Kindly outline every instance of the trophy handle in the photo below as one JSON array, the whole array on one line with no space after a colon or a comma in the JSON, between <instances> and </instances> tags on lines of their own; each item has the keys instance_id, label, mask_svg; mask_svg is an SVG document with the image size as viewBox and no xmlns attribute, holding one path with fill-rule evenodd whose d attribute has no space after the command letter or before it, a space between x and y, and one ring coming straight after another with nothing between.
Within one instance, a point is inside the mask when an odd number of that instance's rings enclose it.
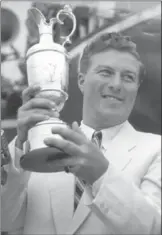
<instances>
[{"instance_id":1,"label":"trophy handle","mask_svg":"<svg viewBox=\"0 0 162 235\"><path fill-rule=\"evenodd\" d=\"M72 19L73 24L73 28L70 34L66 36L65 36L60 37L65 39L65 40L62 44L62 46L66 46L64 45L68 43L69 44L73 43L71 41L71 37L72 37L76 29L76 18L72 11L72 9L70 5L65 5L64 8L57 13L56 18L57 22L61 24L65 24L64 23L60 18L60 15L65 15Z\"/></svg>"}]
</instances>

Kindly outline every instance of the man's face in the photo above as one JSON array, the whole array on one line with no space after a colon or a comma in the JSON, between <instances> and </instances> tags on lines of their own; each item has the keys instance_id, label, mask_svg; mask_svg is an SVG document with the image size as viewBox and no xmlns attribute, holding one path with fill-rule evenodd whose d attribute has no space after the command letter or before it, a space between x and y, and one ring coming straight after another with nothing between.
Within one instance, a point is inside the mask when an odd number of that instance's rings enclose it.
<instances>
[{"instance_id":1,"label":"man's face","mask_svg":"<svg viewBox=\"0 0 162 235\"><path fill-rule=\"evenodd\" d=\"M122 52L112 49L107 51L93 55L90 62L90 66L86 74L79 79L79 86L83 94L84 98L84 105L87 113L97 115L104 121L103 119L109 120L113 125L118 124L128 119L134 105L139 85L139 71L140 65L138 60L134 56L127 52Z\"/></svg>"}]
</instances>

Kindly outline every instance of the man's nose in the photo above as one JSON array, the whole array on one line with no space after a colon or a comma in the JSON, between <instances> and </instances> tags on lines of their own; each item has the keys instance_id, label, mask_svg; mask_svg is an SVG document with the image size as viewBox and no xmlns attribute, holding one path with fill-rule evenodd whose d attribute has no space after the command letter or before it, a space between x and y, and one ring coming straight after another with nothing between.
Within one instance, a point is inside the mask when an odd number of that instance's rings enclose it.
<instances>
[{"instance_id":1,"label":"man's nose","mask_svg":"<svg viewBox=\"0 0 162 235\"><path fill-rule=\"evenodd\" d=\"M109 87L112 89L117 91L121 89L121 78L120 73L116 73L116 75L115 73L111 80L109 84Z\"/></svg>"}]
</instances>

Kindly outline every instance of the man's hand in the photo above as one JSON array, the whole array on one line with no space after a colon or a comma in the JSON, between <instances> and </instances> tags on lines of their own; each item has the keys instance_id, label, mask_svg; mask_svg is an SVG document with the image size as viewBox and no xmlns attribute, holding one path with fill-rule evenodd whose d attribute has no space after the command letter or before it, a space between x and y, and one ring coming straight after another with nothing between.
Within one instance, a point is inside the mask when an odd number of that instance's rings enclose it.
<instances>
[{"instance_id":1,"label":"man's hand","mask_svg":"<svg viewBox=\"0 0 162 235\"><path fill-rule=\"evenodd\" d=\"M38 86L31 86L33 87L29 87L23 91L22 97L23 105L19 108L17 118L17 140L16 142L17 146L22 147L23 144L27 139L28 130L33 127L36 123L49 119L51 117L58 117L59 115L57 111L56 113L55 107L55 103L49 100L50 99L43 98L38 96L40 91L40 87Z\"/></svg>"},{"instance_id":2,"label":"man's hand","mask_svg":"<svg viewBox=\"0 0 162 235\"><path fill-rule=\"evenodd\" d=\"M58 147L71 156L71 158L67 158L66 160L63 160L65 165L70 166L70 172L74 173L77 176L83 179L88 183L92 185L95 181L101 177L106 171L108 167L108 161L104 156L97 146L95 146L92 142L88 140L84 134L83 134L78 125L75 121L72 125L72 129L68 128L54 127L52 129L52 133L54 134L58 134L64 138L60 139L59 139L54 136L50 138L46 138L44 141L47 146L54 147ZM55 161L50 163L52 168L52 164L56 164L60 165L62 160L58 161Z\"/></svg>"}]
</instances>

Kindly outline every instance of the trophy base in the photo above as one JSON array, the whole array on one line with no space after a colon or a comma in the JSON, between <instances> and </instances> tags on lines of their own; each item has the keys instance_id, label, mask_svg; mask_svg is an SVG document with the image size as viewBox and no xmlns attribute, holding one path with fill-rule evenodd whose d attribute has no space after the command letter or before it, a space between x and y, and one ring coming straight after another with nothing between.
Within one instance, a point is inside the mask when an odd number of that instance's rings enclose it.
<instances>
[{"instance_id":1,"label":"trophy base","mask_svg":"<svg viewBox=\"0 0 162 235\"><path fill-rule=\"evenodd\" d=\"M59 172L64 171L64 167L67 165L64 162L70 155L67 154L61 150L57 148L51 147L45 147L43 148L35 149L24 155L20 158L20 165L24 170L34 172L46 173ZM55 162L57 159L57 164L55 164ZM59 164L59 160L61 160L60 162Z\"/></svg>"}]
</instances>

